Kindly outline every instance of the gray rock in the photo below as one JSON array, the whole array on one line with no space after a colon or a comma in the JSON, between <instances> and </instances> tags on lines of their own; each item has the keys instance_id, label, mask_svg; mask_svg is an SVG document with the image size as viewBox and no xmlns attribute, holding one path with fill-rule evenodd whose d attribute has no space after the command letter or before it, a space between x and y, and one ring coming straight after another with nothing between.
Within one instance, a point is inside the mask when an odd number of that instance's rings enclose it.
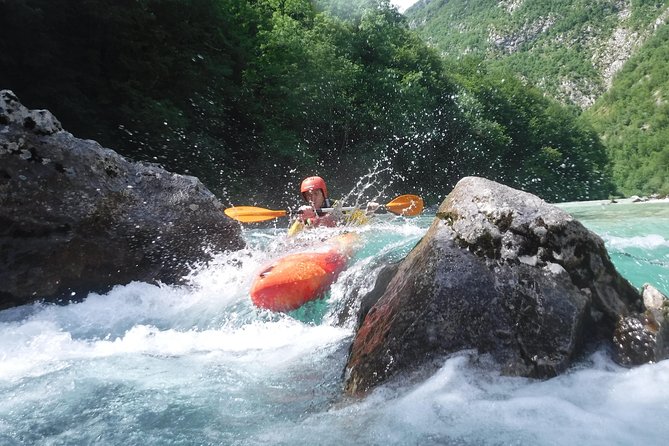
<instances>
[{"instance_id":1,"label":"gray rock","mask_svg":"<svg viewBox=\"0 0 669 446\"><path fill-rule=\"evenodd\" d=\"M402 263L382 296L368 313L355 337L346 370L346 392L353 394L363 393L400 372L410 372L434 359L459 350L474 348L487 353L497 360L505 374L547 378L564 371L591 334L599 333L610 341L617 319L641 308L640 294L617 273L606 252L603 241L562 210L546 203L535 196L481 178L469 177L461 180L439 209L437 217L426 235Z\"/></svg>"},{"instance_id":2,"label":"gray rock","mask_svg":"<svg viewBox=\"0 0 669 446\"><path fill-rule=\"evenodd\" d=\"M618 321L614 335L614 349L617 362L626 366L639 365L650 362L657 362L669 357L669 300L658 290L649 284L644 284L642 291L642 296L645 312L626 316Z\"/></svg>"},{"instance_id":3,"label":"gray rock","mask_svg":"<svg viewBox=\"0 0 669 446\"><path fill-rule=\"evenodd\" d=\"M23 106L15 95L9 90L0 90L0 126L6 126L13 125L17 127L21 127L35 134L42 135L50 135L63 130L60 122L47 110L30 110Z\"/></svg>"},{"instance_id":4,"label":"gray rock","mask_svg":"<svg viewBox=\"0 0 669 446\"><path fill-rule=\"evenodd\" d=\"M644 306L646 310L651 310L653 311L662 310L667 303L667 297L665 296L658 290L650 284L646 283L642 288L642 297Z\"/></svg>"},{"instance_id":5,"label":"gray rock","mask_svg":"<svg viewBox=\"0 0 669 446\"><path fill-rule=\"evenodd\" d=\"M22 106L12 91L4 90L0 92L0 309L44 298L58 298L95 291L103 291L114 285L137 280L177 283L194 262L207 261L210 251L240 248L243 244L238 225L224 216L221 203L195 178L173 174L154 165L132 162L90 140L81 140L62 130L59 122L47 111L31 111Z\"/></svg>"}]
</instances>

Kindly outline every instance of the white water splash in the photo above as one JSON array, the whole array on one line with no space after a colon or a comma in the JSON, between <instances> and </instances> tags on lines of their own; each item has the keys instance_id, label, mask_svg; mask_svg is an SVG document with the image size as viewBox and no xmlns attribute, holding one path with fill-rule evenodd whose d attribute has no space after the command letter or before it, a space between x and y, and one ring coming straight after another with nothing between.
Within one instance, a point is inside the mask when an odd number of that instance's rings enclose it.
<instances>
[{"instance_id":1,"label":"white water splash","mask_svg":"<svg viewBox=\"0 0 669 446\"><path fill-rule=\"evenodd\" d=\"M307 438L319 438L318 444L339 445L337 436L345 432L347 444L385 445L499 445L503 444L564 445L584 444L599 445L663 444L669 429L665 421L669 411L669 361L628 370L614 365L603 352L598 352L572 371L560 377L545 381L501 376L485 366L485 359L472 352L462 352L446 359L439 370L422 383L398 382L378 389L361 401L345 402L343 406L311 416L297 426L283 424L273 426L255 439L285 444L295 439L297 432Z\"/></svg>"},{"instance_id":2,"label":"white water splash","mask_svg":"<svg viewBox=\"0 0 669 446\"><path fill-rule=\"evenodd\" d=\"M669 247L669 241L660 235L658 234L650 234L642 236L624 237L609 235L604 234L603 238L608 246L612 248L621 250L629 248L637 248L645 250L653 250L665 247Z\"/></svg>"}]
</instances>

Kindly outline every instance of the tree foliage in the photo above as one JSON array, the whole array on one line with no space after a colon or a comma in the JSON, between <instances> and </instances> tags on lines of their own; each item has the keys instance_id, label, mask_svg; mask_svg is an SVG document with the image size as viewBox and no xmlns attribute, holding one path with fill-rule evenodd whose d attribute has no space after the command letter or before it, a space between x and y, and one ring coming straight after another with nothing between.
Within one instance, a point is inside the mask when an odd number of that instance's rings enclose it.
<instances>
[{"instance_id":1,"label":"tree foliage","mask_svg":"<svg viewBox=\"0 0 669 446\"><path fill-rule=\"evenodd\" d=\"M0 3L0 25L9 38L0 40L0 87L13 89L28 106L50 108L75 135L97 139L131 158L158 162L170 169L199 176L211 189L235 202L289 203L295 198L294 184L307 174L319 173L330 179L332 189L345 192L374 166L385 174L385 194L417 192L436 202L464 175L477 174L528 190L551 200L595 198L609 194L602 148L591 132L576 121L573 112L547 99L506 72L484 69L474 60L451 67L410 29L406 20L385 0L361 0L354 3L332 0L260 0L11 0Z\"/></svg>"}]
</instances>

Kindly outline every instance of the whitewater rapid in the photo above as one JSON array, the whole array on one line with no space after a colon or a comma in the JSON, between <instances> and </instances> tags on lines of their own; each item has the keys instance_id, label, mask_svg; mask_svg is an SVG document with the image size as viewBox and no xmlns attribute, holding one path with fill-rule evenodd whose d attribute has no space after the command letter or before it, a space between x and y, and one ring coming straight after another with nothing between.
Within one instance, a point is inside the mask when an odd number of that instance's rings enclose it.
<instances>
[{"instance_id":1,"label":"whitewater rapid","mask_svg":"<svg viewBox=\"0 0 669 446\"><path fill-rule=\"evenodd\" d=\"M197 266L184 286L138 283L120 285L104 295L91 294L83 300L66 305L33 304L0 312L0 445L70 445L93 444L120 445L258 445L263 444L478 445L482 444L603 445L664 444L669 433L669 360L628 370L613 363L606 349L588 352L565 375L545 381L500 376L486 357L467 350L443 359L437 372L384 385L362 400L342 396L342 375L353 333L354 317L342 320L337 316L349 293L371 289L376 272L384 262L400 260L420 239L433 219L430 215L412 220L386 219L360 231L365 242L351 267L340 276L327 297L305 310L281 315L255 309L247 298L252 276L265 264L291 248L282 228L245 229L246 249L233 253L218 253L210 264ZM644 217L637 209L605 208L611 215L574 204L586 223L604 237L616 265L637 286L646 280L669 285L667 269L654 263L669 261L669 236L665 211ZM317 237L331 236L327 229Z\"/></svg>"}]
</instances>

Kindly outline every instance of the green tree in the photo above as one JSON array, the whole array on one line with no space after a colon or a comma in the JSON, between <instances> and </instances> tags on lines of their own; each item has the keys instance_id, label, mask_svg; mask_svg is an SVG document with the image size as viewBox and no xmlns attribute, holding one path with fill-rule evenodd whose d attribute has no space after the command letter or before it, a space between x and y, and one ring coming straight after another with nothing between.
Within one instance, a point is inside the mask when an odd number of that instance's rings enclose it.
<instances>
[{"instance_id":1,"label":"green tree","mask_svg":"<svg viewBox=\"0 0 669 446\"><path fill-rule=\"evenodd\" d=\"M14 0L0 3L0 24L11 38L0 40L0 85L11 88L29 105L51 109L75 135L94 138L134 159L157 161L174 171L195 174L215 191L238 203L260 201L291 206L296 194L284 191L305 175L317 172L328 177L334 190L346 191L373 167L383 173L377 183L387 194L417 192L436 202L464 175L477 174L528 189L552 200L590 197L602 191L591 184L602 176L598 143L573 120L573 113L547 101L509 75L479 69L476 64L451 66L409 28L407 20L385 0L359 0L349 14L341 15L342 1L281 0L62 0ZM567 161L572 162L568 175L560 173Z\"/></svg>"}]
</instances>

